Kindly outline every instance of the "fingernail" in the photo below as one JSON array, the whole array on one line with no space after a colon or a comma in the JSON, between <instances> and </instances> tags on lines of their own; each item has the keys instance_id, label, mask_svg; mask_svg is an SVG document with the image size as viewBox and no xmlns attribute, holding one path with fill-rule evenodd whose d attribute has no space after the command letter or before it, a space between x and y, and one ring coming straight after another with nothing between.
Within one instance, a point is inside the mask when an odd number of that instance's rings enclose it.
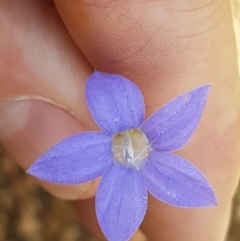
<instances>
[{"instance_id":1,"label":"fingernail","mask_svg":"<svg viewBox=\"0 0 240 241\"><path fill-rule=\"evenodd\" d=\"M0 142L6 150L19 165L26 171L37 158L58 142L72 135L86 130L86 128L81 121L66 111L47 102L39 100L22 100L18 101L10 101L0 105ZM71 186L54 184L38 180L42 186L55 196L65 199L74 199L81 198L87 190L92 184L88 183L84 184Z\"/></svg>"}]
</instances>

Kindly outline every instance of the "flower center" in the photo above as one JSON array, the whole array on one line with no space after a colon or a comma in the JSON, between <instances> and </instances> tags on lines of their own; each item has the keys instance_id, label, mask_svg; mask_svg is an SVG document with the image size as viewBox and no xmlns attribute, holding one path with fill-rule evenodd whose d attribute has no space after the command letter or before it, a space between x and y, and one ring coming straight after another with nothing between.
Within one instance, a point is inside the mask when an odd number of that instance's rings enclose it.
<instances>
[{"instance_id":1,"label":"flower center","mask_svg":"<svg viewBox=\"0 0 240 241\"><path fill-rule=\"evenodd\" d=\"M147 156L150 149L148 140L144 133L141 130L137 129L132 129L114 135L113 137L112 146L112 150L114 154L115 159L121 163L122 163L128 166L133 166L139 169L141 165L146 159Z\"/></svg>"}]
</instances>

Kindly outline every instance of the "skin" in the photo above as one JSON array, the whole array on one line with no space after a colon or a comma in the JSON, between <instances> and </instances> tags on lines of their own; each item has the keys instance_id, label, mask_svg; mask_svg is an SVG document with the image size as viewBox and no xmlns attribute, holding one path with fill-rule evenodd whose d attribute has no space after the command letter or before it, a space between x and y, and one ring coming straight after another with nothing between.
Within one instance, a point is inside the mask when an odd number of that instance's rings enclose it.
<instances>
[{"instance_id":1,"label":"skin","mask_svg":"<svg viewBox=\"0 0 240 241\"><path fill-rule=\"evenodd\" d=\"M193 241L223 241L228 227L232 199L239 178L240 152L239 80L235 41L229 0L203 0L199 1L183 0L164 1L156 0L94 0L55 0L56 10L51 0L0 0L0 49L0 142L6 152L19 165L26 170L36 158L57 142L73 134L87 130L97 130L98 128L91 118L86 106L84 90L86 81L94 69L107 72L120 74L134 81L142 91L145 99L147 116L178 95L191 90L200 85L209 83L213 84L209 98L201 121L192 138L178 154L189 160L203 172L214 188L219 204L218 208L194 209L182 209L166 205L150 196L147 214L141 228L150 241L174 241L178 240ZM97 224L94 212L94 196L99 179L90 183L74 186L61 186L42 182L38 182L54 195L64 199L77 200L73 202L80 219L99 237L103 237ZM140 241L146 239L139 231L133 239Z\"/></svg>"}]
</instances>

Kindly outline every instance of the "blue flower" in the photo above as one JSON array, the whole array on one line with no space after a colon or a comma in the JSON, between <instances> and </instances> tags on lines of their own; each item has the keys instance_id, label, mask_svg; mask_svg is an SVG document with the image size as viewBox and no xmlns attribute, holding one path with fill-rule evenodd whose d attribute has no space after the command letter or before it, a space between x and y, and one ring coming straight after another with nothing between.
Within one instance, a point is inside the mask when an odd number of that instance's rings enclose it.
<instances>
[{"instance_id":1,"label":"blue flower","mask_svg":"<svg viewBox=\"0 0 240 241\"><path fill-rule=\"evenodd\" d=\"M215 194L211 186L201 172L189 162L180 156L170 153L183 147L193 134L200 120L210 89L210 85L201 86L188 93L180 96L170 102L157 111L144 122L145 108L143 96L137 86L122 76L95 71L88 80L86 87L86 98L89 109L93 118L103 132L93 131L81 133L70 137L57 144L36 160L27 172L40 179L59 184L77 184L89 181L102 176L96 196L96 212L99 223L103 232L109 241L127 241L137 229L144 218L147 206L147 190L158 199L171 205L182 207L203 207L217 205Z\"/></svg>"}]
</instances>

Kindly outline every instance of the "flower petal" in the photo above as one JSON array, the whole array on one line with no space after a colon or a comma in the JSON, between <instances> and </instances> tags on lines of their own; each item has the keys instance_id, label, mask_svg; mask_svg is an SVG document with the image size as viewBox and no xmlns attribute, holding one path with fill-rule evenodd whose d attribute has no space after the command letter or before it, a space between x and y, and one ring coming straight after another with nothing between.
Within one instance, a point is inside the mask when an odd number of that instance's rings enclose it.
<instances>
[{"instance_id":1,"label":"flower petal","mask_svg":"<svg viewBox=\"0 0 240 241\"><path fill-rule=\"evenodd\" d=\"M137 86L130 81L123 77L119 75L103 73L95 71L90 77L87 83L86 90L86 95L88 107L94 120L104 132L110 134L114 134L125 130L139 127L142 123L144 119L145 111L145 107L143 97L140 91Z\"/></svg>"},{"instance_id":2,"label":"flower petal","mask_svg":"<svg viewBox=\"0 0 240 241\"><path fill-rule=\"evenodd\" d=\"M185 145L192 135L198 124L202 115L204 108L210 89L211 85L204 85L192 91L178 97L167 104L162 108L156 112L145 121L141 128L152 144L153 148L159 151L165 151L165 152L177 150L181 148Z\"/></svg>"},{"instance_id":3,"label":"flower petal","mask_svg":"<svg viewBox=\"0 0 240 241\"><path fill-rule=\"evenodd\" d=\"M129 239L137 229L141 223L145 215L147 204L147 191L142 178L138 171L133 168L129 168L125 167L121 164L115 163L112 168L107 174L103 176L98 189L96 197L96 212L99 223L103 232L109 241L125 241Z\"/></svg>"},{"instance_id":4,"label":"flower petal","mask_svg":"<svg viewBox=\"0 0 240 241\"><path fill-rule=\"evenodd\" d=\"M168 153L161 153L154 151L150 153L148 162L146 162L143 166L141 170L147 187L150 192L158 199L164 202L175 206L186 207L197 207L216 206L217 204L216 198L213 189L201 172L189 162L179 156Z\"/></svg>"},{"instance_id":5,"label":"flower petal","mask_svg":"<svg viewBox=\"0 0 240 241\"><path fill-rule=\"evenodd\" d=\"M111 167L114 158L111 149L111 137L101 132L86 132L72 136L62 141L54 146L48 151L37 159L29 169L27 172L32 175L40 179L51 182L61 184L76 184L85 182L96 178L107 172Z\"/></svg>"}]
</instances>

